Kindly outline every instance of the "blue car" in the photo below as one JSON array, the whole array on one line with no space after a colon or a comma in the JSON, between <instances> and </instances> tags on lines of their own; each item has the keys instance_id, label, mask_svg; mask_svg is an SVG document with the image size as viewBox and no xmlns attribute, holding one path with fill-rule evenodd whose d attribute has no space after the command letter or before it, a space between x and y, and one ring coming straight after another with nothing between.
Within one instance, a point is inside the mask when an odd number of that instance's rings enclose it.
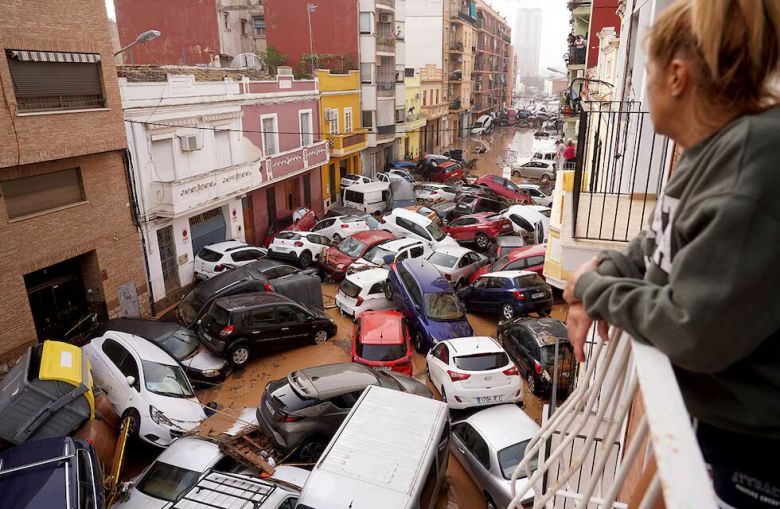
<instances>
[{"instance_id":1,"label":"blue car","mask_svg":"<svg viewBox=\"0 0 780 509\"><path fill-rule=\"evenodd\" d=\"M528 271L514 270L482 274L470 285L457 292L468 311L499 312L502 319L509 320L515 317L535 312L541 316L549 316L553 303L552 289L538 274Z\"/></svg>"},{"instance_id":2,"label":"blue car","mask_svg":"<svg viewBox=\"0 0 780 509\"><path fill-rule=\"evenodd\" d=\"M390 163L391 167L394 168L398 168L403 169L412 170L417 166L414 162L402 160L395 160Z\"/></svg>"},{"instance_id":3,"label":"blue car","mask_svg":"<svg viewBox=\"0 0 780 509\"><path fill-rule=\"evenodd\" d=\"M449 283L432 263L419 259L406 259L392 265L389 272L388 282L385 286L385 295L388 300L392 300L397 308L404 316L412 332L415 348L421 353L426 352L439 341L452 338L473 336L474 332L466 318L463 306Z\"/></svg>"}]
</instances>

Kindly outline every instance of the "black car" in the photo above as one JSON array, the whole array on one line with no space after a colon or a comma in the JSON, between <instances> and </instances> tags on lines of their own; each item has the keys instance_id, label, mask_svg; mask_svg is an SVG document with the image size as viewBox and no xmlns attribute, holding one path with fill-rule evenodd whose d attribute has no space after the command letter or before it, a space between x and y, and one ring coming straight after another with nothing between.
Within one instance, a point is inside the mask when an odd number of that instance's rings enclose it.
<instances>
[{"instance_id":1,"label":"black car","mask_svg":"<svg viewBox=\"0 0 780 509\"><path fill-rule=\"evenodd\" d=\"M101 336L108 331L116 331L132 334L143 338L153 343L179 361L191 381L195 383L218 383L224 380L229 372L229 364L223 359L216 356L201 345L197 334L193 331L176 323L139 318L117 318L106 321L99 325L95 332L95 336Z\"/></svg>"},{"instance_id":2,"label":"black car","mask_svg":"<svg viewBox=\"0 0 780 509\"><path fill-rule=\"evenodd\" d=\"M335 321L324 312L305 307L282 295L270 292L262 293L255 292L217 298L212 304L203 318L198 330L199 337L205 346L215 353L226 358L235 366L243 366L255 355L312 343L320 344L335 334L337 329Z\"/></svg>"},{"instance_id":3,"label":"black car","mask_svg":"<svg viewBox=\"0 0 780 509\"><path fill-rule=\"evenodd\" d=\"M197 328L198 322L214 299L224 296L250 292L275 291L310 306L322 309L323 305L319 278L314 275L316 268L304 271L280 261L268 259L262 259L215 276L199 284L184 297L177 310L179 322L193 330Z\"/></svg>"},{"instance_id":4,"label":"black car","mask_svg":"<svg viewBox=\"0 0 780 509\"><path fill-rule=\"evenodd\" d=\"M458 200L452 214L453 219L466 215L469 215L484 212L499 213L503 208L502 202L479 196L466 195L459 199Z\"/></svg>"},{"instance_id":5,"label":"black car","mask_svg":"<svg viewBox=\"0 0 780 509\"><path fill-rule=\"evenodd\" d=\"M517 366L522 375L526 377L529 388L534 394L550 394L554 372L556 339L559 343L558 350L558 374L557 391L558 395L567 394L572 390L576 375L573 348L568 340L565 323L552 318L543 318L537 319L520 318L500 323L498 329L498 337L505 350Z\"/></svg>"}]
</instances>

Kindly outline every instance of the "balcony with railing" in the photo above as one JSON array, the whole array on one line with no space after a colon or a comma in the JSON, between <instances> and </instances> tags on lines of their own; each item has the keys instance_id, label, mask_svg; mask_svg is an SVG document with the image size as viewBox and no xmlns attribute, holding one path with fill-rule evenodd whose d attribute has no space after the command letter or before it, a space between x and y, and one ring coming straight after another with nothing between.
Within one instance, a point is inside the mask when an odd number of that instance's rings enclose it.
<instances>
[{"instance_id":1,"label":"balcony with railing","mask_svg":"<svg viewBox=\"0 0 780 509\"><path fill-rule=\"evenodd\" d=\"M376 67L377 97L395 97L396 87L396 72L393 59L386 57L382 57L381 64Z\"/></svg>"},{"instance_id":2,"label":"balcony with railing","mask_svg":"<svg viewBox=\"0 0 780 509\"><path fill-rule=\"evenodd\" d=\"M340 157L360 151L367 147L367 134L368 130L364 128L357 128L348 133L326 134L322 137L328 141L330 153L331 157Z\"/></svg>"},{"instance_id":3,"label":"balcony with railing","mask_svg":"<svg viewBox=\"0 0 780 509\"><path fill-rule=\"evenodd\" d=\"M570 46L569 50L567 55L568 59L566 62L568 66L585 65L586 61L586 47L580 47Z\"/></svg>"},{"instance_id":4,"label":"balcony with railing","mask_svg":"<svg viewBox=\"0 0 780 509\"><path fill-rule=\"evenodd\" d=\"M459 40L451 40L449 44L449 48L451 52L454 52L463 53L465 48L463 42Z\"/></svg>"}]
</instances>

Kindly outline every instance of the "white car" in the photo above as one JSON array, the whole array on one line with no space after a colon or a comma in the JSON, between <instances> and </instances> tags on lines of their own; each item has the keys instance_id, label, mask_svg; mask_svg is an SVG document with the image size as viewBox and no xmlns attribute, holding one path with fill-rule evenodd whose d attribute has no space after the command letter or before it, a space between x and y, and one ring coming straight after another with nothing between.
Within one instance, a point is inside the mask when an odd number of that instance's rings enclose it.
<instances>
[{"instance_id":1,"label":"white car","mask_svg":"<svg viewBox=\"0 0 780 509\"><path fill-rule=\"evenodd\" d=\"M340 185L341 189L347 188L352 185L357 184L363 184L373 182L373 179L360 175L353 174L349 174L343 176L340 181Z\"/></svg>"},{"instance_id":2,"label":"white car","mask_svg":"<svg viewBox=\"0 0 780 509\"><path fill-rule=\"evenodd\" d=\"M297 261L300 266L305 269L319 260L320 256L332 243L330 239L318 233L301 231L284 231L277 234L273 241L268 248L268 257L270 258Z\"/></svg>"},{"instance_id":3,"label":"white car","mask_svg":"<svg viewBox=\"0 0 780 509\"><path fill-rule=\"evenodd\" d=\"M340 216L327 218L320 221L313 227L311 231L321 235L329 239L333 242L338 243L344 238L356 233L370 230L371 228L367 221L356 216L345 215L347 216Z\"/></svg>"},{"instance_id":4,"label":"white car","mask_svg":"<svg viewBox=\"0 0 780 509\"><path fill-rule=\"evenodd\" d=\"M462 247L452 247L448 246L436 250L428 256L427 261L434 265L454 287L457 290L467 285L470 277L477 269L488 263L488 258L470 249Z\"/></svg>"},{"instance_id":5,"label":"white car","mask_svg":"<svg viewBox=\"0 0 780 509\"><path fill-rule=\"evenodd\" d=\"M391 172L382 172L376 175L376 180L382 182L408 182L405 176L389 171Z\"/></svg>"},{"instance_id":6,"label":"white car","mask_svg":"<svg viewBox=\"0 0 780 509\"><path fill-rule=\"evenodd\" d=\"M400 238L402 239L389 240L375 246L368 251L364 256L357 260L349 267L348 272L356 272L371 267L388 267L393 263L409 258L420 258L428 255L430 251L427 246L423 241L413 238Z\"/></svg>"},{"instance_id":7,"label":"white car","mask_svg":"<svg viewBox=\"0 0 780 509\"><path fill-rule=\"evenodd\" d=\"M426 354L426 363L431 383L438 389L443 399L451 409L459 409L503 403L514 403L522 400L522 381L517 368L500 345L490 337L475 336L450 339L441 341Z\"/></svg>"},{"instance_id":8,"label":"white car","mask_svg":"<svg viewBox=\"0 0 780 509\"><path fill-rule=\"evenodd\" d=\"M354 320L361 312L368 311L390 310L394 308L392 301L387 300L384 293L384 287L388 277L388 270L380 268L376 268L345 275L345 279L341 283L335 298L335 303L340 312L349 316Z\"/></svg>"},{"instance_id":9,"label":"white car","mask_svg":"<svg viewBox=\"0 0 780 509\"><path fill-rule=\"evenodd\" d=\"M524 205L514 205L501 211L501 215L511 221L515 233L522 235L530 240L532 244L539 244L547 241L549 232L549 217L544 215L532 206Z\"/></svg>"},{"instance_id":10,"label":"white car","mask_svg":"<svg viewBox=\"0 0 780 509\"><path fill-rule=\"evenodd\" d=\"M518 188L528 193L535 205L547 207L550 207L552 203L552 196L544 192L539 185L533 184L522 184L516 184Z\"/></svg>"},{"instance_id":11,"label":"white car","mask_svg":"<svg viewBox=\"0 0 780 509\"><path fill-rule=\"evenodd\" d=\"M84 348L90 361L95 384L106 392L108 398L117 413L123 417L130 415L134 417L130 435L164 448L174 439L196 428L206 417L204 412L180 364L172 357L156 345L138 336L109 330L102 336L92 339Z\"/></svg>"},{"instance_id":12,"label":"white car","mask_svg":"<svg viewBox=\"0 0 780 509\"><path fill-rule=\"evenodd\" d=\"M487 507L497 508L510 506L511 496L510 479L515 468L524 457L528 443L540 430L539 425L516 405L504 404L479 411L461 420L453 419L450 451L466 470L480 491L486 497ZM518 506L531 507L533 500L533 492L529 492ZM524 471L518 478L516 489L521 490L527 482ZM530 465L531 472L536 470L536 461L531 461Z\"/></svg>"},{"instance_id":13,"label":"white car","mask_svg":"<svg viewBox=\"0 0 780 509\"><path fill-rule=\"evenodd\" d=\"M239 241L232 240L211 244L203 247L194 258L194 269L195 277L201 280L207 280L232 267L245 265L266 256L265 250Z\"/></svg>"},{"instance_id":14,"label":"white car","mask_svg":"<svg viewBox=\"0 0 780 509\"><path fill-rule=\"evenodd\" d=\"M395 208L391 213L383 217L381 221L381 225L382 229L394 234L399 237L415 238L423 241L432 249L436 249L447 245L458 246L458 243L450 236L442 231L438 224L426 217L413 211L401 208Z\"/></svg>"},{"instance_id":15,"label":"white car","mask_svg":"<svg viewBox=\"0 0 780 509\"><path fill-rule=\"evenodd\" d=\"M458 191L450 185L438 183L421 183L419 184L415 184L414 191L416 199L422 201L455 201L458 195Z\"/></svg>"},{"instance_id":16,"label":"white car","mask_svg":"<svg viewBox=\"0 0 780 509\"><path fill-rule=\"evenodd\" d=\"M477 120L472 126L470 131L472 135L476 135L489 134L493 129L493 124L494 120L491 115L481 115Z\"/></svg>"}]
</instances>

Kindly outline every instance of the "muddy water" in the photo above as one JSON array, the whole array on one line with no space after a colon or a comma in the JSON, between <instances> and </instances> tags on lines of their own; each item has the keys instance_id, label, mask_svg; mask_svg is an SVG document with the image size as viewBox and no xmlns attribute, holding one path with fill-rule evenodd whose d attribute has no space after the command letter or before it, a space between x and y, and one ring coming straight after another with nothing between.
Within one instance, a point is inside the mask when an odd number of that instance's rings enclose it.
<instances>
[{"instance_id":1,"label":"muddy water","mask_svg":"<svg viewBox=\"0 0 780 509\"><path fill-rule=\"evenodd\" d=\"M486 174L502 175L503 167L509 163L513 162L520 156L530 154L532 150L534 129L517 129L513 127L498 127L489 135L467 137L456 140L455 147L464 150L463 158L467 161L476 158L476 168L470 171L471 177ZM480 154L475 152L479 148L486 148L487 152Z\"/></svg>"}]
</instances>

